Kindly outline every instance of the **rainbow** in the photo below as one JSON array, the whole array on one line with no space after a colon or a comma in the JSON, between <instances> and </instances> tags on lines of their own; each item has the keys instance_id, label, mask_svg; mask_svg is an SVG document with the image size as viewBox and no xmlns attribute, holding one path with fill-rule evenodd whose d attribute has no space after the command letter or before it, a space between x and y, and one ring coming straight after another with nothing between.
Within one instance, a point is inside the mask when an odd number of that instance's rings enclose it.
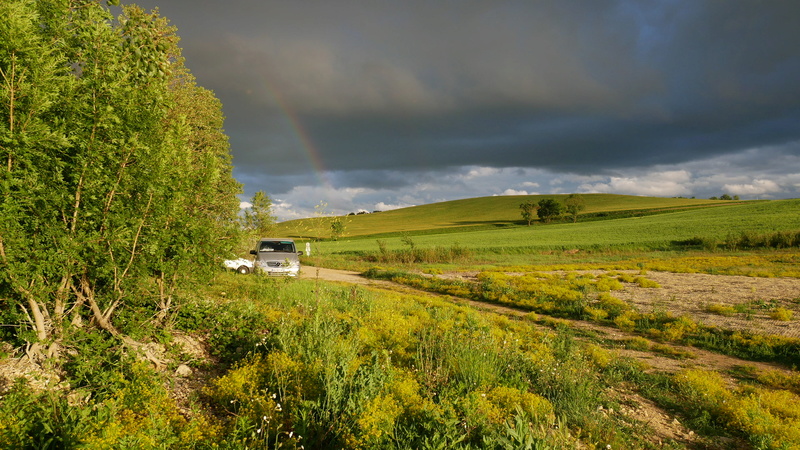
<instances>
[{"instance_id":1,"label":"rainbow","mask_svg":"<svg viewBox=\"0 0 800 450\"><path fill-rule=\"evenodd\" d=\"M313 170L318 180L321 185L332 190L333 187L318 151L310 135L295 111L290 106L278 89L275 88L269 80L265 80L265 88L288 121L296 138L300 144L304 156Z\"/></svg>"}]
</instances>

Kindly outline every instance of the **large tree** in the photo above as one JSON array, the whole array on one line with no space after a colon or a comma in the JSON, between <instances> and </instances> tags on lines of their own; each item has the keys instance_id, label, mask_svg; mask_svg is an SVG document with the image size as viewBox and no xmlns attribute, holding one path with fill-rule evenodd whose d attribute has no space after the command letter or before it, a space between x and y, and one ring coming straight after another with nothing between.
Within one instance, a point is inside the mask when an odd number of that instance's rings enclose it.
<instances>
[{"instance_id":1,"label":"large tree","mask_svg":"<svg viewBox=\"0 0 800 450\"><path fill-rule=\"evenodd\" d=\"M556 218L561 215L562 210L563 206L557 200L553 199L543 199L538 202L538 207L537 214L541 220L545 223L550 223L552 219Z\"/></svg>"},{"instance_id":2,"label":"large tree","mask_svg":"<svg viewBox=\"0 0 800 450\"><path fill-rule=\"evenodd\" d=\"M573 223L577 222L577 218L580 212L584 210L586 206L584 198L579 194L570 194L565 200L564 204L566 212L572 217Z\"/></svg>"},{"instance_id":3,"label":"large tree","mask_svg":"<svg viewBox=\"0 0 800 450\"><path fill-rule=\"evenodd\" d=\"M540 206L532 201L527 201L519 205L521 212L522 218L526 221L528 226L530 226L535 217L536 213Z\"/></svg>"},{"instance_id":4,"label":"large tree","mask_svg":"<svg viewBox=\"0 0 800 450\"><path fill-rule=\"evenodd\" d=\"M0 299L6 312L20 321L15 338L36 345L57 343L64 327L89 321L113 335L121 336L112 318L122 304L153 309L162 318L170 311L173 291L184 282L197 282L232 243L239 188L231 176L230 154L222 126L219 102L207 91L197 87L183 64L174 29L155 13L147 13L136 7L126 7L116 21L103 3L91 0L4 0L0 5L0 195Z\"/></svg>"},{"instance_id":5,"label":"large tree","mask_svg":"<svg viewBox=\"0 0 800 450\"><path fill-rule=\"evenodd\" d=\"M264 191L257 191L251 199L249 208L245 210L243 220L243 225L245 229L261 237L263 237L270 233L274 227L277 219L273 213L273 203L270 197Z\"/></svg>"}]
</instances>

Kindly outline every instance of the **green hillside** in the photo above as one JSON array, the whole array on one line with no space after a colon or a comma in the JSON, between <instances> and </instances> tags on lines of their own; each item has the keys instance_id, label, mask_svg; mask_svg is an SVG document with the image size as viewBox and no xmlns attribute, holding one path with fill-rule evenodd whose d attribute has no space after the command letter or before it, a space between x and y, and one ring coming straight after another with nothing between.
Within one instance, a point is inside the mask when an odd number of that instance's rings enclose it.
<instances>
[{"instance_id":1,"label":"green hillside","mask_svg":"<svg viewBox=\"0 0 800 450\"><path fill-rule=\"evenodd\" d=\"M350 216L345 216L346 228L345 235L350 237L398 232L413 232L460 227L479 227L494 228L498 225L508 225L521 223L519 204L529 201L537 202L545 198L553 198L563 203L568 194L556 195L504 196L482 197L429 204L376 213ZM669 210L735 204L729 201L677 198L644 197L609 194L583 194L587 208L580 214L584 217L595 216L599 214L629 211L651 212ZM326 219L313 218L289 221L278 224L277 234L294 237L308 236L325 237L329 236Z\"/></svg>"},{"instance_id":2,"label":"green hillside","mask_svg":"<svg viewBox=\"0 0 800 450\"><path fill-rule=\"evenodd\" d=\"M412 234L414 242L421 247L448 246L455 244L479 252L485 251L514 253L537 249L594 248L598 247L631 246L639 248L663 248L674 242L696 238L723 241L729 237L743 234L765 234L800 230L800 199L729 204L725 206L677 211L655 215L573 223L555 223L546 225L518 226L495 229L465 230L461 232ZM320 243L321 247L330 252L353 252L374 251L376 247L375 240L368 237L352 237ZM404 244L399 236L384 239L389 249L403 248Z\"/></svg>"}]
</instances>

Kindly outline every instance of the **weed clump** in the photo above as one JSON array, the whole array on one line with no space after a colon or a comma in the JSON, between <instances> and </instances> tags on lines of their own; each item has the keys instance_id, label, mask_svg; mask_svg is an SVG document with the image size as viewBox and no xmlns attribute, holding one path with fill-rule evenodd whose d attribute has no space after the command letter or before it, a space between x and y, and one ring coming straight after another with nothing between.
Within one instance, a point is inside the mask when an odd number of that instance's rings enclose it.
<instances>
[{"instance_id":1,"label":"weed clump","mask_svg":"<svg viewBox=\"0 0 800 450\"><path fill-rule=\"evenodd\" d=\"M767 389L745 386L732 389L719 373L693 369L683 371L675 375L674 380L683 398L697 407L696 415L705 413L729 430L745 434L756 448L792 448L800 446L800 397L789 391Z\"/></svg>"},{"instance_id":2,"label":"weed clump","mask_svg":"<svg viewBox=\"0 0 800 450\"><path fill-rule=\"evenodd\" d=\"M708 312L714 314L726 316L733 316L737 311L733 306L716 303L713 303L706 306L705 309Z\"/></svg>"},{"instance_id":3,"label":"weed clump","mask_svg":"<svg viewBox=\"0 0 800 450\"><path fill-rule=\"evenodd\" d=\"M791 310L782 307L778 307L771 312L770 316L773 320L780 321L791 321L794 316L794 312Z\"/></svg>"}]
</instances>

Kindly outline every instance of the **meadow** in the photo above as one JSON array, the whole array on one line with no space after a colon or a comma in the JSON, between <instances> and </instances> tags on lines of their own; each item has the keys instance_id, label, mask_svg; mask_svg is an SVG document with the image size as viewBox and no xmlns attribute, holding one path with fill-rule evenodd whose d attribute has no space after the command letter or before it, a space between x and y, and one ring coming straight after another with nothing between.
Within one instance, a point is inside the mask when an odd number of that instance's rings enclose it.
<instances>
[{"instance_id":1,"label":"meadow","mask_svg":"<svg viewBox=\"0 0 800 450\"><path fill-rule=\"evenodd\" d=\"M797 200L722 203L709 201L598 196L604 203L591 206L587 195L586 222L521 225L509 213L520 199L502 199L504 215L483 215L477 224L463 225L463 211L448 219L443 211L436 220L401 210L396 230L388 223L337 240L311 239L312 255L302 257L311 276L303 279L276 279L220 272L212 283L179 292L166 326L155 326L142 311L124 312L119 331L149 344L144 355L86 326L64 340L75 350L62 353L62 360L32 366L16 382L7 370L0 380L0 441L10 448L147 448L559 449L800 448L800 375L796 370L800 336L773 335L729 329L665 309L645 310L621 294L626 290L666 291L651 274L677 272L792 280L800 277ZM800 311L800 292L788 292L783 297L703 306L704 313L793 327ZM314 277L313 265L355 268L385 284L342 285ZM390 212L354 217L347 230L364 217L372 220ZM307 230L320 225L317 217L303 225ZM15 359L0 359L0 371ZM73 358L72 354L93 354L91 359ZM2 350L13 356L10 342ZM477 199L486 209L490 200Z\"/></svg>"},{"instance_id":2,"label":"meadow","mask_svg":"<svg viewBox=\"0 0 800 450\"><path fill-rule=\"evenodd\" d=\"M488 228L473 229L457 227L437 228L414 232L391 230L391 223L410 228L423 227L428 221L427 208L400 210L394 219L367 235L356 235L362 224L353 221L354 232L348 227L344 237L337 239L309 239L314 256L319 256L326 266L364 269L355 262L365 255L386 251L395 251L411 247L444 249L456 247L467 251L473 256L469 262L507 265L540 260L552 263L554 258L548 258L550 252L563 260L563 251L573 251L576 260L589 253L592 258L616 258L612 255L654 252L659 256L669 251L706 250L735 250L756 246L759 239L787 235L786 243L763 244L768 247L797 247L797 233L800 229L800 200L785 200L766 202L725 203L701 201L704 206L676 211L670 208L684 208L696 201L689 199L658 199L598 194L594 196L587 195L586 215L594 214L594 220L584 221L580 215L577 223L562 222L543 225L535 222L532 226L497 221ZM625 211L621 218L610 214L606 220L597 220L596 215L602 206L610 211ZM277 233L287 233L288 229L280 227ZM590 206L596 198L601 206ZM474 207L473 202L464 201L465 206Z\"/></svg>"}]
</instances>

